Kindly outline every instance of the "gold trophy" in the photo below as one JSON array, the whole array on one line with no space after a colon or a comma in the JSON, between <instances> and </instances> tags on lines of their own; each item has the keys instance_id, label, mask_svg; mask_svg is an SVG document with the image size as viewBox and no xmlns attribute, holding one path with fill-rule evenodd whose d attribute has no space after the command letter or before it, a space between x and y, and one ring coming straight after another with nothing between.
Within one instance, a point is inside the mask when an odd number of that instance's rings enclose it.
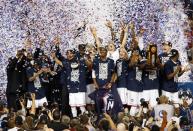
<instances>
[{"instance_id":1,"label":"gold trophy","mask_svg":"<svg viewBox=\"0 0 193 131\"><path fill-rule=\"evenodd\" d=\"M157 58L157 45L155 44L151 44L153 43L149 44L146 52L147 66L147 67L153 69L151 68L156 68Z\"/></svg>"}]
</instances>

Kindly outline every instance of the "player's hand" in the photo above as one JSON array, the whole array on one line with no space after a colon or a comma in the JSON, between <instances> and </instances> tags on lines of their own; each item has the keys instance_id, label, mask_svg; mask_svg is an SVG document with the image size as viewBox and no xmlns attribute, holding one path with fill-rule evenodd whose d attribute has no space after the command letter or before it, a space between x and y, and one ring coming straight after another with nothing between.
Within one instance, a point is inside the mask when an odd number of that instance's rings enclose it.
<instances>
[{"instance_id":1,"label":"player's hand","mask_svg":"<svg viewBox=\"0 0 193 131\"><path fill-rule=\"evenodd\" d=\"M131 22L129 25L129 26L130 29L134 29L135 25L134 26L134 22Z\"/></svg>"},{"instance_id":2,"label":"player's hand","mask_svg":"<svg viewBox=\"0 0 193 131\"><path fill-rule=\"evenodd\" d=\"M56 36L53 41L53 42L55 45L59 45L60 43L60 37L58 36Z\"/></svg>"},{"instance_id":3,"label":"player's hand","mask_svg":"<svg viewBox=\"0 0 193 131\"><path fill-rule=\"evenodd\" d=\"M112 29L112 22L109 20L106 21L108 22L104 24L109 28Z\"/></svg>"},{"instance_id":4,"label":"player's hand","mask_svg":"<svg viewBox=\"0 0 193 131\"><path fill-rule=\"evenodd\" d=\"M109 115L106 113L103 114L106 119L109 120L111 119L110 115Z\"/></svg>"},{"instance_id":5,"label":"player's hand","mask_svg":"<svg viewBox=\"0 0 193 131\"><path fill-rule=\"evenodd\" d=\"M176 70L174 71L179 72L181 70L181 66L177 66Z\"/></svg>"},{"instance_id":6,"label":"player's hand","mask_svg":"<svg viewBox=\"0 0 193 131\"><path fill-rule=\"evenodd\" d=\"M97 32L96 27L90 27L91 34L92 33L95 37L97 34Z\"/></svg>"},{"instance_id":7,"label":"player's hand","mask_svg":"<svg viewBox=\"0 0 193 131\"><path fill-rule=\"evenodd\" d=\"M39 75L43 73L43 69L41 69L36 73Z\"/></svg>"},{"instance_id":8,"label":"player's hand","mask_svg":"<svg viewBox=\"0 0 193 131\"><path fill-rule=\"evenodd\" d=\"M31 93L31 96L32 100L35 100L35 96L36 98L35 93Z\"/></svg>"},{"instance_id":9,"label":"player's hand","mask_svg":"<svg viewBox=\"0 0 193 131\"><path fill-rule=\"evenodd\" d=\"M123 31L124 29L124 33L128 33L129 28L129 24L127 24L125 25Z\"/></svg>"}]
</instances>

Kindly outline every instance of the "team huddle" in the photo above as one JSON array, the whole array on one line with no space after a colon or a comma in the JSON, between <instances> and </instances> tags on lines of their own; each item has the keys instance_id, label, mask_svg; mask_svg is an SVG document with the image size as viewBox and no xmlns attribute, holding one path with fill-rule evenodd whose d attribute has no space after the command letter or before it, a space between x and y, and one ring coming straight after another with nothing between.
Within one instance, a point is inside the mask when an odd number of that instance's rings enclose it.
<instances>
[{"instance_id":1,"label":"team huddle","mask_svg":"<svg viewBox=\"0 0 193 131\"><path fill-rule=\"evenodd\" d=\"M99 38L95 27L90 28L92 34L95 40L95 44L78 44L78 50L68 48L64 57L60 50L60 37L56 36L53 42L54 43L50 51L50 56L46 55L43 49L43 45L44 41L40 41L40 47L32 51L32 49L22 49L18 51L16 57L9 59L9 63L7 67L8 84L7 85L7 93L8 107L16 109L16 100L18 96L27 95L25 92L31 93L35 93L36 99L36 107L41 107L46 103L60 100L63 110L69 103L73 118L77 116L77 107L79 107L82 113L86 111L85 106L88 104L95 104L97 113L102 114L100 113L115 111L115 107L117 108L117 112L123 109L127 105L131 106L130 113L131 115L135 115L137 106L140 105L141 100L148 102L153 108L157 103L156 98L158 98L160 94L167 96L171 102L178 105L179 101L178 94L178 77L190 69L187 67L182 67L181 63L179 60L179 53L176 49L172 49L172 43L168 42L162 42L162 53L158 55L158 50L156 44L151 43L146 46L143 43L143 34L144 30L142 27L137 35L135 33L134 24L122 24L120 40L119 44L114 42L114 36L111 22L107 22L107 26L111 30L112 40L105 45L100 38ZM131 30L132 41L128 45L127 41L129 34L129 30ZM33 102L28 98L27 107L30 108ZM28 43L32 43L29 39Z\"/></svg>"}]
</instances>

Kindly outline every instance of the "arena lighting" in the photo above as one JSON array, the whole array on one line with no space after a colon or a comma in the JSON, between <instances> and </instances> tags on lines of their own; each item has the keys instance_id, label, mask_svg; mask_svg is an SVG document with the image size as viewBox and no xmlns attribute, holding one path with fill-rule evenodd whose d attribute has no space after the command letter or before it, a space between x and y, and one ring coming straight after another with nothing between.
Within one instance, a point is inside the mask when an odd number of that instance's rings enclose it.
<instances>
[{"instance_id":1,"label":"arena lighting","mask_svg":"<svg viewBox=\"0 0 193 131\"><path fill-rule=\"evenodd\" d=\"M108 20L112 21L117 32L118 32L120 21L129 22L134 21L138 30L141 27L146 28L145 38L145 43L153 42L160 46L162 41L170 41L173 43L173 47L178 49L181 54L181 59L185 64L186 60L185 46L189 43L183 33L184 29L189 29L188 25L187 16L184 12L182 3L178 0L1 0L0 5L0 67L1 73L0 82L3 83L2 87L6 88L6 73L5 69L7 64L8 58L15 55L16 50L22 48L27 36L33 41L33 48L38 47L39 37L46 38L45 50L49 50L54 36L59 35L62 39L62 43L61 47L63 52L67 46L75 47L79 44L86 43L93 43L93 38L89 30L89 26L96 26L98 34L103 40L104 45L110 38L110 32L104 24ZM182 76L179 80L186 82L190 81L188 75L188 74ZM85 28L78 28L85 24ZM117 33L117 39L119 39L119 34Z\"/></svg>"}]
</instances>

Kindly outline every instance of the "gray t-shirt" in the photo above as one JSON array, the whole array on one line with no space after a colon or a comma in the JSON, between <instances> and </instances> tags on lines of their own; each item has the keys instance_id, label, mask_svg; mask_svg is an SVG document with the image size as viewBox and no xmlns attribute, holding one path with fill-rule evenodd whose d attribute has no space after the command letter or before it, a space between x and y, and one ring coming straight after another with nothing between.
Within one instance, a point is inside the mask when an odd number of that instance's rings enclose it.
<instances>
[{"instance_id":1,"label":"gray t-shirt","mask_svg":"<svg viewBox=\"0 0 193 131\"><path fill-rule=\"evenodd\" d=\"M157 120L162 120L163 118L163 116L162 111L166 111L167 113L167 120L170 121L174 114L174 106L167 104L158 104L160 105L156 105L154 108L154 114L155 112L154 117L154 119Z\"/></svg>"}]
</instances>

